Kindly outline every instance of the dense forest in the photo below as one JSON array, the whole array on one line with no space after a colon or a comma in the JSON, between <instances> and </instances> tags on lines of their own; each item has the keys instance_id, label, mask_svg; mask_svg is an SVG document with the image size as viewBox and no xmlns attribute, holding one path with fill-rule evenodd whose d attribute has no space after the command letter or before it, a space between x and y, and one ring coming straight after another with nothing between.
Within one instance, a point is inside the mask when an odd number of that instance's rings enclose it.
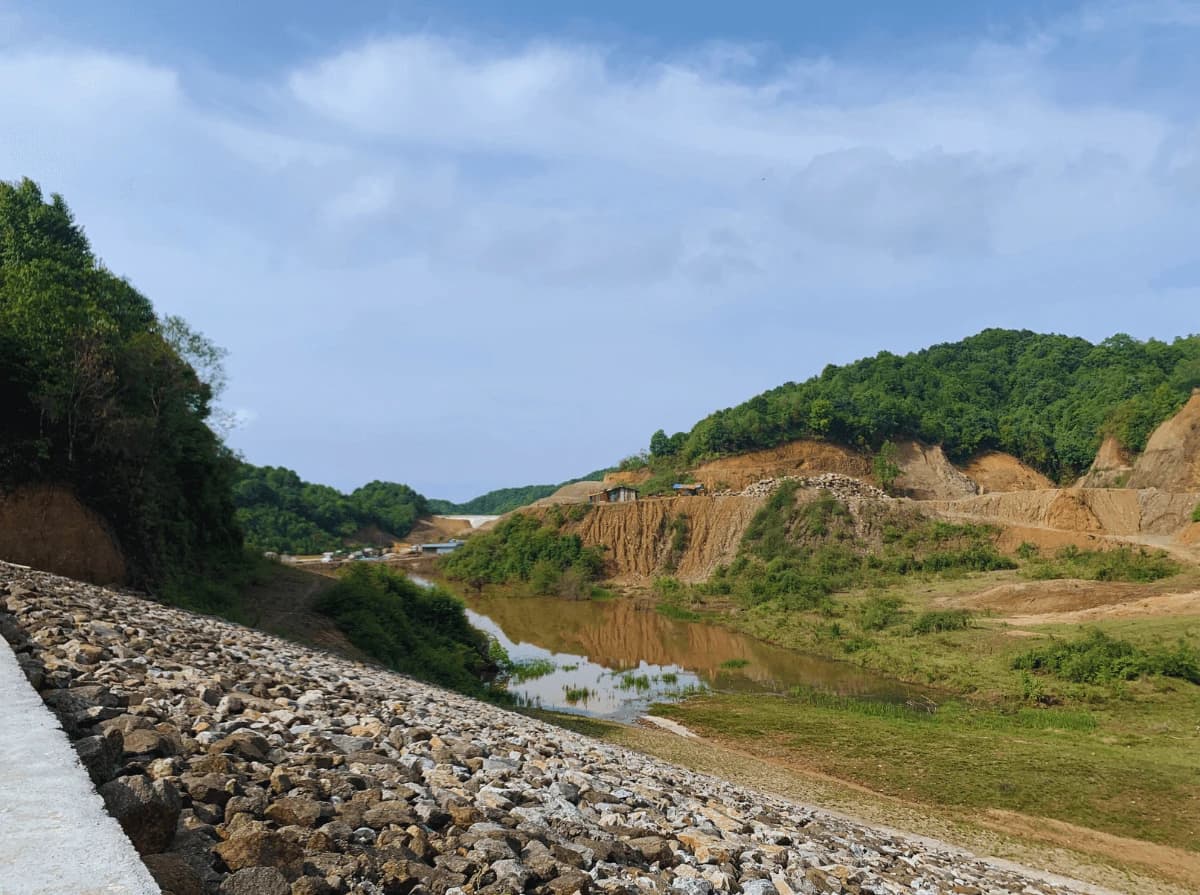
<instances>
[{"instance_id":1,"label":"dense forest","mask_svg":"<svg viewBox=\"0 0 1200 895\"><path fill-rule=\"evenodd\" d=\"M428 503L431 512L441 514L463 514L500 515L530 504L537 500L550 495L566 485L582 481L599 480L607 473L613 471L613 466L553 485L532 485L497 489L486 493L463 503L458 504L443 500L431 499Z\"/></svg>"},{"instance_id":2,"label":"dense forest","mask_svg":"<svg viewBox=\"0 0 1200 895\"><path fill-rule=\"evenodd\" d=\"M15 184L0 182L0 403L5 418L0 433L0 489L37 481L65 484L111 524L123 548L134 583L170 592L189 579L227 576L242 560L242 535L235 518L232 489L237 462L209 424L222 353L178 318L158 318L149 300L99 262L63 199L56 195L47 202L37 184L26 180Z\"/></svg>"},{"instance_id":3,"label":"dense forest","mask_svg":"<svg viewBox=\"0 0 1200 895\"><path fill-rule=\"evenodd\" d=\"M360 538L360 530L377 527L384 534L400 538L408 533L419 516L430 513L429 501L407 485L374 480L346 495L329 486L304 482L295 471L281 467L258 467L244 463L239 465L233 492L238 519L245 531L247 543L258 549L287 553L309 554L338 549Z\"/></svg>"},{"instance_id":4,"label":"dense forest","mask_svg":"<svg viewBox=\"0 0 1200 895\"><path fill-rule=\"evenodd\" d=\"M890 438L910 437L943 445L949 457L958 461L986 448L1009 452L1054 478L1066 481L1088 468L1104 435L1113 435L1128 448L1140 451L1153 428L1180 408L1194 387L1200 387L1200 336L1180 337L1169 343L1117 335L1095 344L1081 338L992 328L955 343L942 344L902 356L886 352L842 366L827 366L821 374L801 383L786 383L735 407L716 412L698 422L689 433L655 433L650 444L651 457L693 462L704 457L761 449L800 438L820 438L874 449Z\"/></svg>"}]
</instances>

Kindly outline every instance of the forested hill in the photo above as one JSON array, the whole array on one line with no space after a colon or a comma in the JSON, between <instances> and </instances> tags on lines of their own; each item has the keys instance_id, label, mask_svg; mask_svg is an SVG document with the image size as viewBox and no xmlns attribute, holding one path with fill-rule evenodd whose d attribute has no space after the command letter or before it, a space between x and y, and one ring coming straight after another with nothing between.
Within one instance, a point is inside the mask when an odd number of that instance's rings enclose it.
<instances>
[{"instance_id":1,"label":"forested hill","mask_svg":"<svg viewBox=\"0 0 1200 895\"><path fill-rule=\"evenodd\" d=\"M121 544L133 583L169 589L174 583L220 576L242 560L242 535L235 521L231 490L235 460L208 424L215 385L219 385L221 352L177 318L158 318L149 300L99 262L61 196L45 199L37 184L27 181L0 184L0 490L44 483L66 486L110 524Z\"/></svg>"},{"instance_id":2,"label":"forested hill","mask_svg":"<svg viewBox=\"0 0 1200 895\"><path fill-rule=\"evenodd\" d=\"M651 440L651 455L691 461L707 456L745 452L803 438L816 438L873 448L890 438L909 437L943 445L951 459L963 459L983 449L1006 450L1058 480L1067 480L1088 468L1104 435L1113 435L1129 449L1141 450L1153 428L1180 408L1194 387L1200 387L1200 336L1180 337L1169 343L1117 335L1095 344L1082 338L991 328L958 342L941 344L902 356L886 352L842 366L827 366L821 374L801 383L788 383L700 420L689 432L668 437L660 429Z\"/></svg>"},{"instance_id":3,"label":"forested hill","mask_svg":"<svg viewBox=\"0 0 1200 895\"><path fill-rule=\"evenodd\" d=\"M374 481L346 495L330 486L306 482L294 471L281 467L258 467L244 463L239 466L234 492L238 519L245 531L247 543L261 550L306 554L338 549L356 540L356 535L364 528L376 528L399 539L410 531L418 517L430 512L429 501L405 484Z\"/></svg>"},{"instance_id":4,"label":"forested hill","mask_svg":"<svg viewBox=\"0 0 1200 895\"><path fill-rule=\"evenodd\" d=\"M449 501L431 499L428 504L432 512L443 514L466 514L499 515L530 504L537 500L550 495L566 485L582 481L602 479L605 474L616 468L614 466L556 484L534 485L503 488L491 491L458 505Z\"/></svg>"}]
</instances>

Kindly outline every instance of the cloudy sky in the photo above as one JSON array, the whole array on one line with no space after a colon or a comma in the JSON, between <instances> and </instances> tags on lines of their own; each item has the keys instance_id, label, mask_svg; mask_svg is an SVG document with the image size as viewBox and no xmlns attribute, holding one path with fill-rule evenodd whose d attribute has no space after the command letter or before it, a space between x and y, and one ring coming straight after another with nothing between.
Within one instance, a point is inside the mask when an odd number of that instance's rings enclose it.
<instances>
[{"instance_id":1,"label":"cloudy sky","mask_svg":"<svg viewBox=\"0 0 1200 895\"><path fill-rule=\"evenodd\" d=\"M165 313L180 313L230 353L227 404L243 421L230 440L253 463L291 466L307 478L349 488L375 478L404 481L431 495L461 500L493 487L565 479L641 449L654 429L683 430L710 411L878 350L906 351L999 325L1100 337L1119 331L1165 339L1200 329L1200 0L1076 5L1027 0L821 3L609 2L402 2L0 3L0 180L29 176L66 197L106 265L129 278Z\"/></svg>"}]
</instances>

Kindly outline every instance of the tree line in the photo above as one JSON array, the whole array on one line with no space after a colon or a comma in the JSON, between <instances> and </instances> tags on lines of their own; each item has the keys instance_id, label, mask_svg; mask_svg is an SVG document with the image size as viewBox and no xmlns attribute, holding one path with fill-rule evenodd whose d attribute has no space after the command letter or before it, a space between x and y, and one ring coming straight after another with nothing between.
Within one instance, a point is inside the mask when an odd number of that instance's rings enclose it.
<instances>
[{"instance_id":1,"label":"tree line","mask_svg":"<svg viewBox=\"0 0 1200 895\"><path fill-rule=\"evenodd\" d=\"M842 366L830 365L806 382L790 382L700 420L689 432L670 435L660 430L651 437L649 456L692 463L704 458L767 448L796 439L817 438L875 450L889 439L912 438L942 445L950 459L963 460L984 449L1007 451L1059 481L1069 480L1087 470L1103 437L1109 434L1130 450L1141 451L1152 429L1179 409L1200 382L1200 335L1181 337L1169 342L1117 334L1096 344L1082 338L1017 330L989 329L973 336L904 355L885 352Z\"/></svg>"}]
</instances>

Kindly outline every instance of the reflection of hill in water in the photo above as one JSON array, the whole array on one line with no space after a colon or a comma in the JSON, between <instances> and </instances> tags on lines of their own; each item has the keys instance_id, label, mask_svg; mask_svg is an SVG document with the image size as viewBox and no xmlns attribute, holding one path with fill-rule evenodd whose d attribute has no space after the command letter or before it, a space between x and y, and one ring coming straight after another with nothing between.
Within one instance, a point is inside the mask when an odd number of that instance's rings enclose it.
<instances>
[{"instance_id":1,"label":"reflection of hill in water","mask_svg":"<svg viewBox=\"0 0 1200 895\"><path fill-rule=\"evenodd\" d=\"M627 600L602 601L569 601L552 598L469 598L471 608L493 620L512 641L529 643L551 651L582 656L611 669L634 668L642 661L657 666L678 666L698 673L719 688L776 690L804 684L846 693L869 693L884 696L903 696L905 687L849 665L789 651L714 625L674 620ZM744 659L748 664L738 669L721 669L722 662Z\"/></svg>"}]
</instances>

